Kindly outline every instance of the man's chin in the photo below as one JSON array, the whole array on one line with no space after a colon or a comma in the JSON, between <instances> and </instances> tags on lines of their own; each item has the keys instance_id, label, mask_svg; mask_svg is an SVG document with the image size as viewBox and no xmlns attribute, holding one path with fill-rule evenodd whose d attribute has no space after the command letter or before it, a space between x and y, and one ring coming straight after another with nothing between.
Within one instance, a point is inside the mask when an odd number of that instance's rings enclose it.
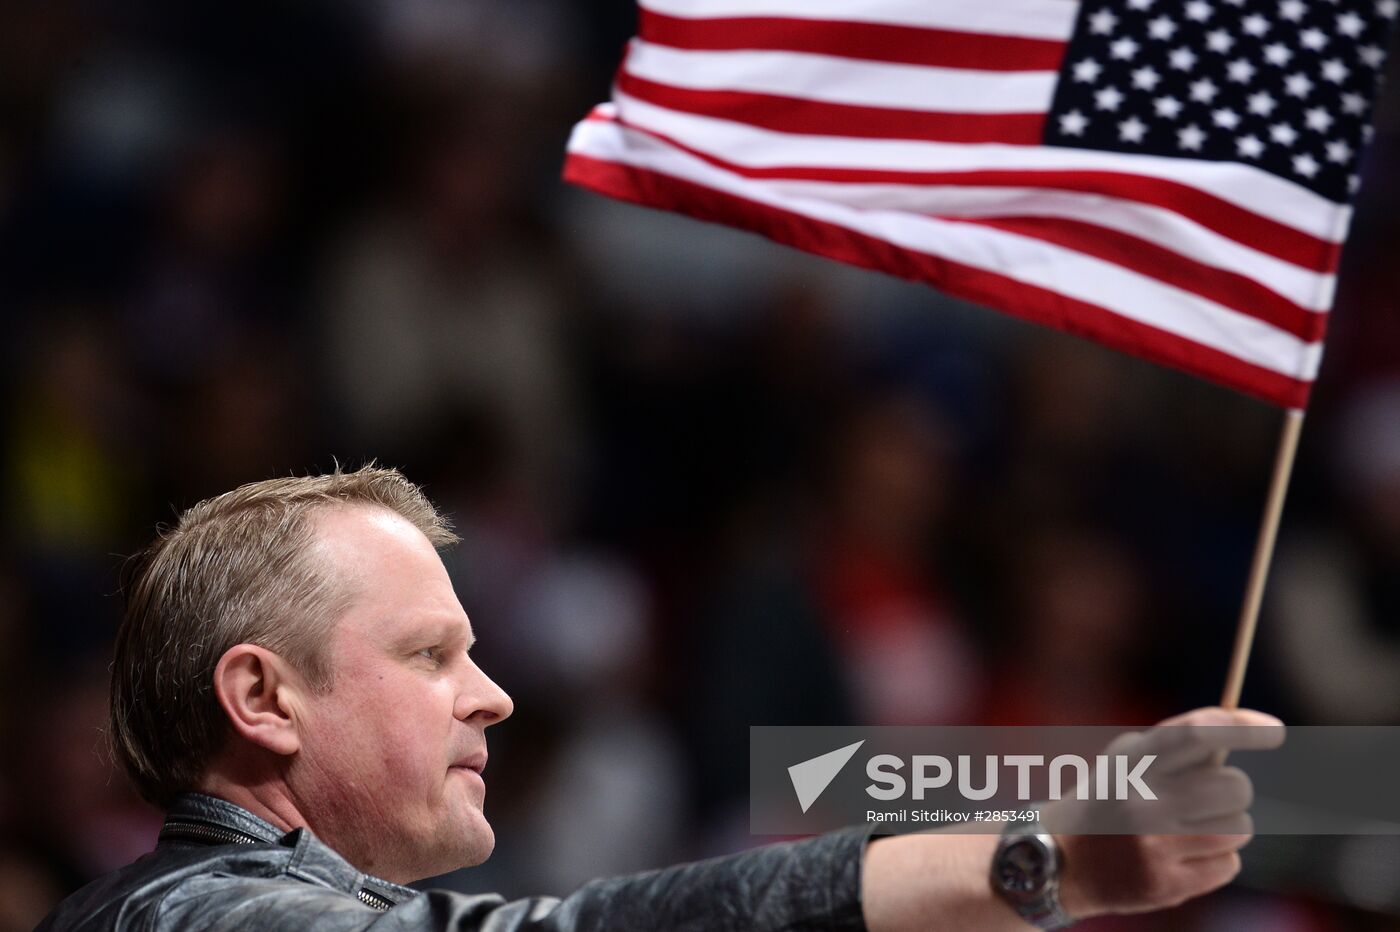
<instances>
[{"instance_id":1,"label":"man's chin","mask_svg":"<svg viewBox=\"0 0 1400 932\"><path fill-rule=\"evenodd\" d=\"M493 852L495 843L494 833L489 824L482 817L481 822L481 831L473 833L470 849L461 865L463 867L473 867L485 862Z\"/></svg>"},{"instance_id":2,"label":"man's chin","mask_svg":"<svg viewBox=\"0 0 1400 932\"><path fill-rule=\"evenodd\" d=\"M443 868L436 873L441 874L464 868L476 866L486 861L494 850L495 840L494 831L482 812L474 809L459 824L460 834L451 840L440 862Z\"/></svg>"},{"instance_id":3,"label":"man's chin","mask_svg":"<svg viewBox=\"0 0 1400 932\"><path fill-rule=\"evenodd\" d=\"M484 836L475 836L466 843L453 845L450 850L442 850L438 855L418 862L407 878L382 875L385 879L404 884L423 881L453 873L455 871L480 865L488 859L494 848L494 837L488 829Z\"/></svg>"}]
</instances>

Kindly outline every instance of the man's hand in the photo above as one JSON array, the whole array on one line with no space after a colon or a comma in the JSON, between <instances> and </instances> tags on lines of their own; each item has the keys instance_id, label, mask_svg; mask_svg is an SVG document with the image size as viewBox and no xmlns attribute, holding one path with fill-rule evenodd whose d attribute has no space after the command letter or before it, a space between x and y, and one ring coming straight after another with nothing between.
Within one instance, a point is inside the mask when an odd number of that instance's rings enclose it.
<instances>
[{"instance_id":1,"label":"man's hand","mask_svg":"<svg viewBox=\"0 0 1400 932\"><path fill-rule=\"evenodd\" d=\"M1173 906L1221 887L1234 878L1241 868L1239 850L1251 840L1254 828L1248 811L1253 796L1251 781L1243 771L1222 763L1226 751L1278 748L1285 736L1281 721L1258 711L1202 708L1167 720L1148 732L1124 735L1111 744L1107 754L1158 755L1153 765L1155 801L1137 803L1150 830L1172 834L1064 835L1057 837L1063 854L1061 904L1072 917L1138 912ZM1045 821L1052 823L1077 806L1102 804L1068 801L1048 804Z\"/></svg>"}]
</instances>

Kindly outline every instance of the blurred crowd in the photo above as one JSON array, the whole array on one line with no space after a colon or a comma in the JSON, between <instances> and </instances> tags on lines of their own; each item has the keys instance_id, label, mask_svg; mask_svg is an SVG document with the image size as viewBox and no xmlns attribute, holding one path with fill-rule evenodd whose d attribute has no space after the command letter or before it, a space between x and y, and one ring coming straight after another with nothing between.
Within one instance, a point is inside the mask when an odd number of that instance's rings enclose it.
<instances>
[{"instance_id":1,"label":"blurred crowd","mask_svg":"<svg viewBox=\"0 0 1400 932\"><path fill-rule=\"evenodd\" d=\"M248 480L374 460L401 468L450 514L464 542L445 558L480 638L479 663L514 696L517 714L493 732L488 812L501 842L488 864L437 881L465 890L560 894L587 878L755 845L746 825L749 724L1086 723L1137 725L1217 700L1281 418L1253 400L888 279L803 256L744 235L570 191L556 179L569 124L607 94L609 74L632 27L631 0L250 0L234 5L52 0L0 8L0 748L0 930L27 929L64 893L150 849L161 817L136 799L103 752L106 681L122 562L185 506ZM1323 372L1309 416L1245 702L1299 723L1400 723L1400 99L1390 96L1369 158ZM1382 845L1371 885L1281 855L1235 890L1156 918L1095 928L1324 930L1397 928L1400 854Z\"/></svg>"}]
</instances>

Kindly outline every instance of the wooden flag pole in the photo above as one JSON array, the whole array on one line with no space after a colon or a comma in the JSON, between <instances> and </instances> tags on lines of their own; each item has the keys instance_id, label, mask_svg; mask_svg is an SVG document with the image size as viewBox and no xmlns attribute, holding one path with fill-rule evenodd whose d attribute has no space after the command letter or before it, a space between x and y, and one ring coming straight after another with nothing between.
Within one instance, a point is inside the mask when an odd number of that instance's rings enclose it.
<instances>
[{"instance_id":1,"label":"wooden flag pole","mask_svg":"<svg viewBox=\"0 0 1400 932\"><path fill-rule=\"evenodd\" d=\"M1253 643L1261 603L1304 418L1304 410L1289 408L1281 434L1268 495L1239 620L1221 705L1228 710L1238 708L1246 670Z\"/></svg>"}]
</instances>

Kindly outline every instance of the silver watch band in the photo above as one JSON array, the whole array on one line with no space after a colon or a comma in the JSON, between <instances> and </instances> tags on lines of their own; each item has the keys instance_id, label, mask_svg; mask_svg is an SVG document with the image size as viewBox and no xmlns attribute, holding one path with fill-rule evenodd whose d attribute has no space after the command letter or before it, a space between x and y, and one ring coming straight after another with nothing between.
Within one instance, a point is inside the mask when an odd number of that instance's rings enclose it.
<instances>
[{"instance_id":1,"label":"silver watch band","mask_svg":"<svg viewBox=\"0 0 1400 932\"><path fill-rule=\"evenodd\" d=\"M1049 895L1034 903L1022 904L1016 906L1018 914L1037 928L1044 930L1054 930L1066 928L1074 924L1075 920L1063 911L1056 891L1052 891Z\"/></svg>"}]
</instances>

